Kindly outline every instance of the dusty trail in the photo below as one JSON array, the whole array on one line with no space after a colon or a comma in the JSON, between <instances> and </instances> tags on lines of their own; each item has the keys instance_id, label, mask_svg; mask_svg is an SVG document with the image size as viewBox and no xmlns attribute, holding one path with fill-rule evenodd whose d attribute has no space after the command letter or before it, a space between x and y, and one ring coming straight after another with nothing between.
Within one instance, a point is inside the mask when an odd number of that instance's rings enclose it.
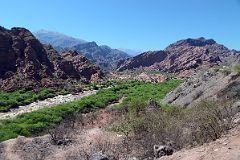
<instances>
[{"instance_id":1,"label":"dusty trail","mask_svg":"<svg viewBox=\"0 0 240 160\"><path fill-rule=\"evenodd\" d=\"M85 91L81 93L73 95L74 94L60 95L56 96L52 98L48 98L44 100L39 101L31 103L31 104L23 106L19 106L19 107L15 109L12 109L8 112L4 113L0 113L0 120L3 119L7 119L16 117L18 115L25 113L34 111L42 108L51 107L61 104L68 103L66 102L71 102L77 100L78 100L84 97L89 96L96 93L96 90L91 90L93 91Z\"/></svg>"}]
</instances>

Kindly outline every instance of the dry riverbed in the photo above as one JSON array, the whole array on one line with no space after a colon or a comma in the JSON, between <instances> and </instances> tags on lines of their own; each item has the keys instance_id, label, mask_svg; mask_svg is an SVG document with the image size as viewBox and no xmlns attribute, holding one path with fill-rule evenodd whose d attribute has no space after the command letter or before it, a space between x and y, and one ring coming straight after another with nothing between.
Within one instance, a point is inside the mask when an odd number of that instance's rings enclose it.
<instances>
[{"instance_id":1,"label":"dry riverbed","mask_svg":"<svg viewBox=\"0 0 240 160\"><path fill-rule=\"evenodd\" d=\"M16 116L21 114L30 112L43 108L48 107L52 107L57 105L62 104L69 102L70 102L81 99L83 97L85 97L96 93L96 90L91 90L89 91L85 91L81 93L75 94L59 95L52 98L48 98L44 100L34 102L28 105L22 106L17 107L19 108L12 109L8 112L4 113L0 113L0 119L7 119L16 117Z\"/></svg>"}]
</instances>

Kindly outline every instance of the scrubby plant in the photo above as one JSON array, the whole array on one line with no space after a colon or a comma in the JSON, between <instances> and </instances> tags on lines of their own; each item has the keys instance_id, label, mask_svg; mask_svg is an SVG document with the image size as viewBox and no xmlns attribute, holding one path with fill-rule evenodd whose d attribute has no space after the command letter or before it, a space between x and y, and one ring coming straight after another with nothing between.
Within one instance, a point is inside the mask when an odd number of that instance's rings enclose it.
<instances>
[{"instance_id":1,"label":"scrubby plant","mask_svg":"<svg viewBox=\"0 0 240 160\"><path fill-rule=\"evenodd\" d=\"M239 74L240 74L240 64L238 64L233 67L233 71Z\"/></svg>"}]
</instances>

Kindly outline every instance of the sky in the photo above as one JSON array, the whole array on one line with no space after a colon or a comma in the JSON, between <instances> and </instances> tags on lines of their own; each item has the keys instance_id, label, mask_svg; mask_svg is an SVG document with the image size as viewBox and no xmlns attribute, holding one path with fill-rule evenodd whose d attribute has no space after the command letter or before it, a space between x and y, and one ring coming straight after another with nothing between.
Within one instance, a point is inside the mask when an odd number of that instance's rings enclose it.
<instances>
[{"instance_id":1,"label":"sky","mask_svg":"<svg viewBox=\"0 0 240 160\"><path fill-rule=\"evenodd\" d=\"M163 49L170 44L182 39L203 37L208 38L212 38L218 42L232 49L240 50L240 0L1 0L0 19L0 25L9 29L12 27L24 27L32 31L36 31L40 29L55 31L78 38L90 41L95 41L99 44L105 44L115 48L123 48L146 51L149 50L158 50Z\"/></svg>"}]
</instances>

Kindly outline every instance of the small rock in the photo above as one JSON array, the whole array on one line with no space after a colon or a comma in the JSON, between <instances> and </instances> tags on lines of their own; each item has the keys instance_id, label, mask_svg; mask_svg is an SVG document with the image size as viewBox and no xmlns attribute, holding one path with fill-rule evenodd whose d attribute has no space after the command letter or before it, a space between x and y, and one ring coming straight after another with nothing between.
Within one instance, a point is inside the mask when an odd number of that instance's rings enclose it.
<instances>
[{"instance_id":1,"label":"small rock","mask_svg":"<svg viewBox=\"0 0 240 160\"><path fill-rule=\"evenodd\" d=\"M155 158L159 158L163 156L168 156L173 154L174 150L173 148L169 146L159 145L154 145L154 156Z\"/></svg>"},{"instance_id":2,"label":"small rock","mask_svg":"<svg viewBox=\"0 0 240 160\"><path fill-rule=\"evenodd\" d=\"M229 142L224 142L223 145L227 145L228 143Z\"/></svg>"},{"instance_id":3,"label":"small rock","mask_svg":"<svg viewBox=\"0 0 240 160\"><path fill-rule=\"evenodd\" d=\"M98 153L93 154L91 158L89 159L92 160L109 160L108 156L106 155L101 152L96 152Z\"/></svg>"}]
</instances>

